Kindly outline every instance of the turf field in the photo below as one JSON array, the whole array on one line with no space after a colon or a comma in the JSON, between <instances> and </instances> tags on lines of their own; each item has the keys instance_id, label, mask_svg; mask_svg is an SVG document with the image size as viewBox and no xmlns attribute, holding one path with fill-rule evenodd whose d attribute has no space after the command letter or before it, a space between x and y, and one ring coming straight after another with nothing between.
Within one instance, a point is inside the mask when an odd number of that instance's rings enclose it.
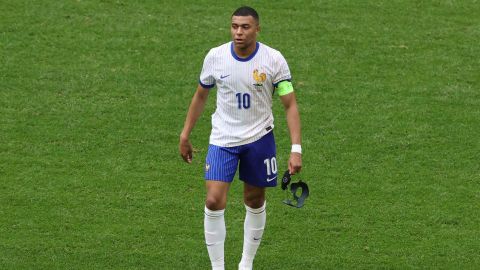
<instances>
[{"instance_id":1,"label":"turf field","mask_svg":"<svg viewBox=\"0 0 480 270\"><path fill-rule=\"evenodd\" d=\"M0 0L0 269L208 269L209 263L203 235L204 182L202 175L215 98L213 94L191 137L196 151L193 164L184 164L178 153L178 138L190 100L196 86L203 59L208 49L229 40L229 17L239 3L210 1L52 1ZM267 226L254 269L480 269L480 74L480 2L476 0L406 1L246 1L259 11L262 28L259 40L280 50L288 61L292 72L302 118L304 170L300 176L310 184L311 195L303 209L293 209L280 203L285 194L278 188L269 191ZM235 269L241 256L244 213L241 182L236 180L231 189L226 216L227 229L226 258L228 269ZM283 109L279 99L275 98L276 134L279 166L285 170L290 146Z\"/></svg>"}]
</instances>

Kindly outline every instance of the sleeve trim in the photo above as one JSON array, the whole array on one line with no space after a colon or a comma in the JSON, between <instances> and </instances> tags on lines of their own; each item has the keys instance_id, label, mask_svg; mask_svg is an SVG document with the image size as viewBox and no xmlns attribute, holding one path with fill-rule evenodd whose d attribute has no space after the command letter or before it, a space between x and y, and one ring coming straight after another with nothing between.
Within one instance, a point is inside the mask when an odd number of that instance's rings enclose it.
<instances>
[{"instance_id":1,"label":"sleeve trim","mask_svg":"<svg viewBox=\"0 0 480 270\"><path fill-rule=\"evenodd\" d=\"M273 85L276 89L280 83L284 81L286 81L291 82L291 78L287 78L289 79L283 79L275 83L273 83Z\"/></svg>"},{"instance_id":2,"label":"sleeve trim","mask_svg":"<svg viewBox=\"0 0 480 270\"><path fill-rule=\"evenodd\" d=\"M216 85L214 84L206 84L202 83L199 79L199 83L203 88L208 89L212 88Z\"/></svg>"}]
</instances>

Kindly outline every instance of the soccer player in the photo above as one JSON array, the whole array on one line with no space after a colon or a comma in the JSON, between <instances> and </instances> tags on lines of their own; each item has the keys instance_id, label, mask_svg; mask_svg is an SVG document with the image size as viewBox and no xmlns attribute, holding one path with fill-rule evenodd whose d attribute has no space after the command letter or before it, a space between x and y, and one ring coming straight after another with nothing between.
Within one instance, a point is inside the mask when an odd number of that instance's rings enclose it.
<instances>
[{"instance_id":1,"label":"soccer player","mask_svg":"<svg viewBox=\"0 0 480 270\"><path fill-rule=\"evenodd\" d=\"M290 71L286 61L280 52L256 40L260 29L258 13L252 8L244 6L237 9L231 16L231 31L232 41L210 50L205 57L197 89L192 99L180 137L179 150L184 161L192 163L192 145L189 140L189 136L204 107L211 89L217 86L217 99L216 110L212 117L212 127L205 167L206 198L204 219L205 239L212 269L224 269L224 244L226 233L224 218L228 190L239 165L239 179L244 182L244 201L246 210L243 251L239 269L252 269L254 259L262 237L266 220L266 208L265 193L266 187L274 187L277 183L277 173L276 150L273 132L272 98L277 91L285 108L292 148L287 167L292 175L299 172L302 166L300 119L292 84Z\"/></svg>"}]
</instances>

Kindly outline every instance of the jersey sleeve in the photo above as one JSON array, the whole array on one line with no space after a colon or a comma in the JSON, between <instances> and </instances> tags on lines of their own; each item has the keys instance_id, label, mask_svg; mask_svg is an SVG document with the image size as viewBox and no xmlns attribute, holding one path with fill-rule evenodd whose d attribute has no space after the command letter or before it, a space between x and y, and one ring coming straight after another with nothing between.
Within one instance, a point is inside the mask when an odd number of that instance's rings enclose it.
<instances>
[{"instance_id":1,"label":"jersey sleeve","mask_svg":"<svg viewBox=\"0 0 480 270\"><path fill-rule=\"evenodd\" d=\"M213 75L214 65L214 59L213 54L211 49L208 54L206 56L204 60L202 70L200 75L199 82L202 87L207 89L212 88L215 86L215 79Z\"/></svg>"},{"instance_id":2,"label":"jersey sleeve","mask_svg":"<svg viewBox=\"0 0 480 270\"><path fill-rule=\"evenodd\" d=\"M279 83L286 80L290 81L291 79L291 75L290 70L286 61L282 54L278 53L278 55L276 59L275 70L275 74L273 80L273 84L276 88L277 87Z\"/></svg>"}]
</instances>

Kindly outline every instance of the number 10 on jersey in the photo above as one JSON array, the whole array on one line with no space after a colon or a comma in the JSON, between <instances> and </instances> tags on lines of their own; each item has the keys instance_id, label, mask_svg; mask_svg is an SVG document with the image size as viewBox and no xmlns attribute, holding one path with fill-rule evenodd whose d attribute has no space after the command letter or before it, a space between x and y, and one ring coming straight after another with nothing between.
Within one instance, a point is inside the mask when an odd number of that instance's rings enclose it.
<instances>
[{"instance_id":1,"label":"number 10 on jersey","mask_svg":"<svg viewBox=\"0 0 480 270\"><path fill-rule=\"evenodd\" d=\"M236 95L238 103L238 109L249 109L250 107L250 95L247 93L237 93Z\"/></svg>"},{"instance_id":2,"label":"number 10 on jersey","mask_svg":"<svg viewBox=\"0 0 480 270\"><path fill-rule=\"evenodd\" d=\"M265 158L264 163L266 166L267 172L267 176L278 173L277 172L277 164L275 156L270 159L266 159Z\"/></svg>"}]
</instances>

